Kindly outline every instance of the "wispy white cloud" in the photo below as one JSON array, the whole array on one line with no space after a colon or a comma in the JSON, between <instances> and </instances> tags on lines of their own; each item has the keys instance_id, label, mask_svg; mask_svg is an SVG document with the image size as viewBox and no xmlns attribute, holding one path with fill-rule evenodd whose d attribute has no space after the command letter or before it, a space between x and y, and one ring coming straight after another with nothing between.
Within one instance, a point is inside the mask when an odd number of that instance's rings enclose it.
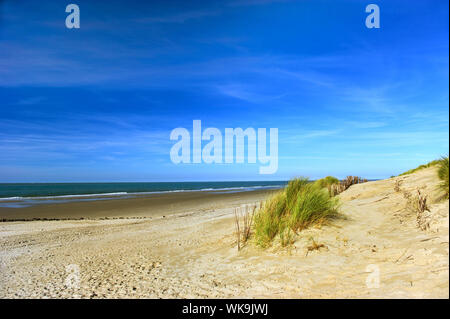
<instances>
[{"instance_id":1,"label":"wispy white cloud","mask_svg":"<svg viewBox=\"0 0 450 319\"><path fill-rule=\"evenodd\" d=\"M17 105L33 105L41 103L41 102L46 100L46 97L42 96L36 96L34 97L24 98L19 100L17 103Z\"/></svg>"},{"instance_id":2,"label":"wispy white cloud","mask_svg":"<svg viewBox=\"0 0 450 319\"><path fill-rule=\"evenodd\" d=\"M310 130L306 131L294 130L285 130L280 133L280 142L284 144L300 144L308 142L311 140L320 138L325 137L335 136L341 132L341 130L335 129L325 129L323 130Z\"/></svg>"},{"instance_id":3,"label":"wispy white cloud","mask_svg":"<svg viewBox=\"0 0 450 319\"><path fill-rule=\"evenodd\" d=\"M289 2L293 0L233 0L235 1L231 1L227 4L230 6L254 6L265 5L274 3Z\"/></svg>"},{"instance_id":4,"label":"wispy white cloud","mask_svg":"<svg viewBox=\"0 0 450 319\"><path fill-rule=\"evenodd\" d=\"M235 84L218 85L216 86L217 92L223 95L241 100L252 103L271 103L275 100L282 98L285 94L281 92L278 92L271 94L268 92L260 92L260 89L239 83L233 83Z\"/></svg>"},{"instance_id":5,"label":"wispy white cloud","mask_svg":"<svg viewBox=\"0 0 450 319\"><path fill-rule=\"evenodd\" d=\"M360 120L362 121L345 121L347 127L347 125L349 126L360 129L369 129L380 128L386 126L387 124L386 122L374 121Z\"/></svg>"},{"instance_id":6,"label":"wispy white cloud","mask_svg":"<svg viewBox=\"0 0 450 319\"><path fill-rule=\"evenodd\" d=\"M170 15L161 16L147 17L142 17L135 20L136 22L143 23L185 23L186 21L208 17L219 15L221 11L205 10L198 10L196 11L188 11L174 14Z\"/></svg>"}]
</instances>

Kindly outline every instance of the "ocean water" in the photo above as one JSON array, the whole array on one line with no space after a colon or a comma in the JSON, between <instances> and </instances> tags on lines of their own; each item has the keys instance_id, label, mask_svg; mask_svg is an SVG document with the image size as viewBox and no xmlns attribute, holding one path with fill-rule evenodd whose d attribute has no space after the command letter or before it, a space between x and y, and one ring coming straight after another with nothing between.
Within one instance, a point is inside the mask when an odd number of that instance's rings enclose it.
<instances>
[{"instance_id":1,"label":"ocean water","mask_svg":"<svg viewBox=\"0 0 450 319\"><path fill-rule=\"evenodd\" d=\"M161 182L139 183L0 183L0 207L17 208L30 206L38 204L60 203L76 201L82 201L103 200L115 198L128 198L140 195L170 192L203 191L242 192L260 189L277 189L285 186L287 182L283 181L245 181L239 182Z\"/></svg>"}]
</instances>

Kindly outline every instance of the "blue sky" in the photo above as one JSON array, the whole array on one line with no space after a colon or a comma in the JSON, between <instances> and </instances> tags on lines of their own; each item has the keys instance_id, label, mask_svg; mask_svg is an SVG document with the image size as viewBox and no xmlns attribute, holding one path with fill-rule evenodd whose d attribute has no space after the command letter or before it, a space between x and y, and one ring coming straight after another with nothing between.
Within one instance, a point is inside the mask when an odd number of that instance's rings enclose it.
<instances>
[{"instance_id":1,"label":"blue sky","mask_svg":"<svg viewBox=\"0 0 450 319\"><path fill-rule=\"evenodd\" d=\"M358 175L368 178L382 178L391 176L448 153L449 133L449 42L449 1L306 1L243 0L209 1L77 1L81 12L81 29L65 29L65 8L69 1L0 1L0 182L139 181L276 180L302 175L312 177ZM277 174L258 175L259 164L172 164L169 153L174 142L169 139L170 131L177 127L191 128L194 119L201 119L203 127L217 127L223 131L226 127L274 127L279 129L279 166ZM378 3L381 13L381 29L365 28L365 6L370 3Z\"/></svg>"}]
</instances>

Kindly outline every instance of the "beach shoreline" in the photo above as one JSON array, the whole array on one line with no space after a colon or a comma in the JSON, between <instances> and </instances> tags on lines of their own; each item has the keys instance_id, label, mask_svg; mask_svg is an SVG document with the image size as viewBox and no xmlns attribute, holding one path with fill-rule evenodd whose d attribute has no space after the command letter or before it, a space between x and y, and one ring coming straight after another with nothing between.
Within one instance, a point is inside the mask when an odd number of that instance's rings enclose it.
<instances>
[{"instance_id":1,"label":"beach shoreline","mask_svg":"<svg viewBox=\"0 0 450 319\"><path fill-rule=\"evenodd\" d=\"M247 202L260 201L264 200L267 196L276 191L272 189L259 189L261 190L235 191L212 190L210 191L192 191L159 193L135 195L132 197L123 197L102 199L100 196L97 200L45 204L45 202L40 204L24 207L15 208L9 207L0 207L0 221L60 220L126 218L151 218L170 215L190 211L203 211L231 206L237 206Z\"/></svg>"}]
</instances>

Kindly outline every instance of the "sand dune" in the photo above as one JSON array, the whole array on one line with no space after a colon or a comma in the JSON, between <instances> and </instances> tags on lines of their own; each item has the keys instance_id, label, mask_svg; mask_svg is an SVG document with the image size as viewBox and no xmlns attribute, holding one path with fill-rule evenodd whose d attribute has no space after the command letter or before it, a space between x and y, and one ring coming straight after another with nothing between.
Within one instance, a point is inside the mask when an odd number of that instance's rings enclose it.
<instances>
[{"instance_id":1,"label":"sand dune","mask_svg":"<svg viewBox=\"0 0 450 319\"><path fill-rule=\"evenodd\" d=\"M22 298L26 297L137 298L229 298L234 297L257 298L449 298L449 238L448 226L449 202L440 200L436 187L439 182L434 168L428 168L413 174L385 180L356 185L341 194L343 218L335 221L330 225L306 230L299 234L293 247L285 250L276 244L265 251L250 244L238 252L235 243L233 213L233 207L243 202L232 202L226 207L220 203L208 210L192 210L166 216L157 216L151 219L129 219L78 221L40 221L0 223L0 297ZM416 195L418 189L428 197L430 211L418 217L407 199ZM309 253L307 248L311 243L311 238L325 246ZM246 203L251 204L261 199L258 195L246 197Z\"/></svg>"}]
</instances>

